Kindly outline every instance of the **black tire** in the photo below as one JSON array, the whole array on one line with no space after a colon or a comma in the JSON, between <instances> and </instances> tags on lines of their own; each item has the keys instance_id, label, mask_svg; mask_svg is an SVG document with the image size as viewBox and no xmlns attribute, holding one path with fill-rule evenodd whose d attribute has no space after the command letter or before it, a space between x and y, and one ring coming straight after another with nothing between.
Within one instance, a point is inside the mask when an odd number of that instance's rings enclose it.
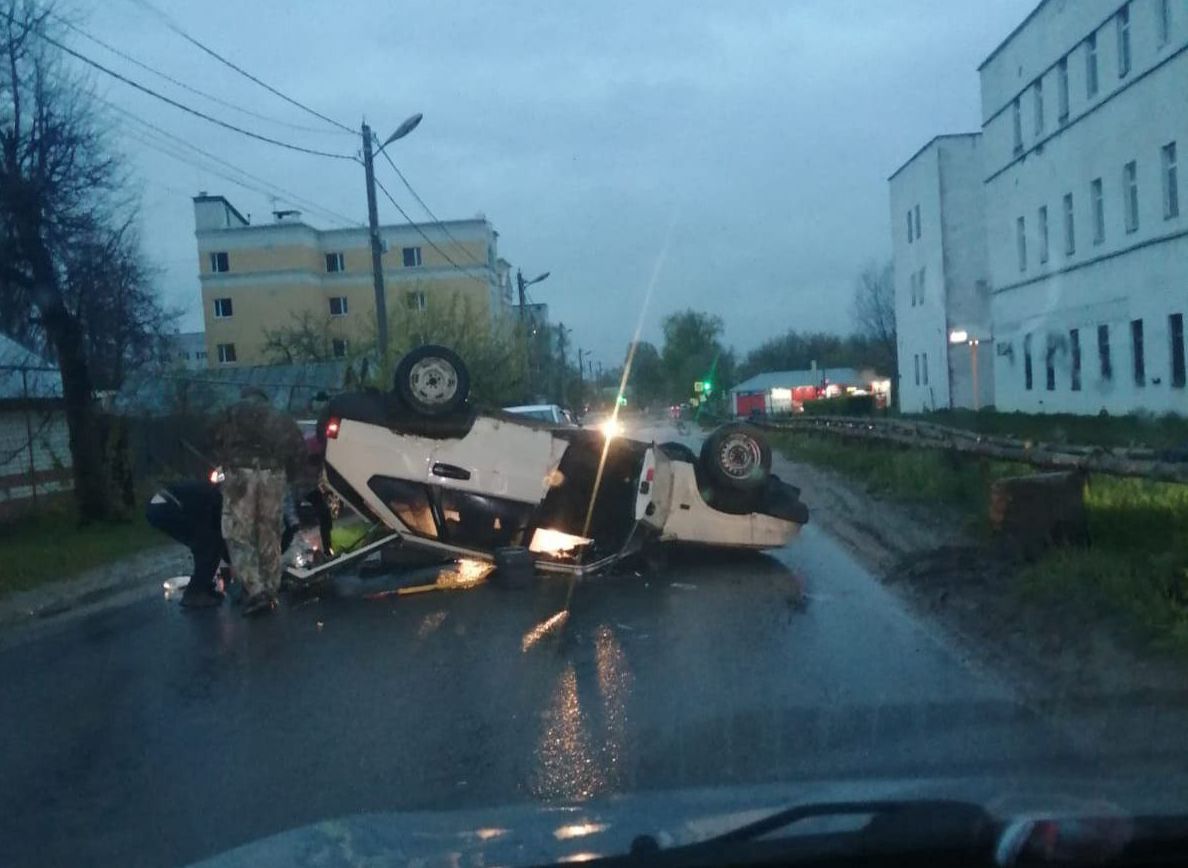
<instances>
[{"instance_id":1,"label":"black tire","mask_svg":"<svg viewBox=\"0 0 1188 868\"><path fill-rule=\"evenodd\" d=\"M470 384L469 373L463 360L452 350L438 345L423 345L409 352L399 361L394 376L394 390L407 407L422 415L429 416L443 416L459 411L468 401Z\"/></svg>"},{"instance_id":2,"label":"black tire","mask_svg":"<svg viewBox=\"0 0 1188 868\"><path fill-rule=\"evenodd\" d=\"M799 488L784 482L776 476L772 475L764 492L761 510L766 515L803 525L809 522L809 513L807 508L799 499Z\"/></svg>"},{"instance_id":3,"label":"black tire","mask_svg":"<svg viewBox=\"0 0 1188 868\"><path fill-rule=\"evenodd\" d=\"M770 477L771 459L771 449L763 435L753 427L740 423L728 423L717 428L703 443L700 458L700 464L710 483L715 489L725 492L753 492L762 488Z\"/></svg>"}]
</instances>

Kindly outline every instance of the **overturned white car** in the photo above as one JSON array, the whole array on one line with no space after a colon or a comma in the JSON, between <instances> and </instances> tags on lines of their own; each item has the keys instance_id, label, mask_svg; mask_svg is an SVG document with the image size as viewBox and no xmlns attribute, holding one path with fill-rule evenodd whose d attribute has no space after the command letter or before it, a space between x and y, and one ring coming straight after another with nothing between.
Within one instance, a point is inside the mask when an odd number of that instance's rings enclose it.
<instances>
[{"instance_id":1,"label":"overturned white car","mask_svg":"<svg viewBox=\"0 0 1188 868\"><path fill-rule=\"evenodd\" d=\"M771 450L758 432L739 424L724 425L706 439L699 457L680 443L645 443L581 429L545 424L503 411L478 411L468 402L469 380L463 361L447 348L426 345L406 355L398 367L392 392L366 391L334 397L319 422L319 436L325 438L325 477L331 488L358 513L389 533L373 547L398 537L403 545L463 558L494 560L525 549L539 570L584 573L602 569L652 543L676 542L753 549L775 548L786 544L809 518L797 489L770 474ZM305 574L334 566L332 561Z\"/></svg>"}]
</instances>

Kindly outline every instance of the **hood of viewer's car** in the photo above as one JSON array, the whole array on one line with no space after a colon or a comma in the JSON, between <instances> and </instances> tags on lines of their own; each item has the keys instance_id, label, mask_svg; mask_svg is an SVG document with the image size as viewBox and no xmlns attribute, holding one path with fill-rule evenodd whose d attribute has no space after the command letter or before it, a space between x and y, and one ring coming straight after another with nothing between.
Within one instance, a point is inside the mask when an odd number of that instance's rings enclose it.
<instances>
[{"instance_id":1,"label":"hood of viewer's car","mask_svg":"<svg viewBox=\"0 0 1188 868\"><path fill-rule=\"evenodd\" d=\"M980 805L1001 820L1047 813L1074 816L1101 812L1103 804L1119 815L1154 811L1147 775L1128 779L1012 779L1008 782L969 778L939 780L823 782L639 793L574 804L532 804L438 812L375 812L330 819L276 834L195 863L202 868L270 868L274 866L353 866L377 864L489 864L522 865L581 860L629 853L632 841L642 835L652 836L664 849L703 841L792 806L851 801L957 799ZM1168 792L1165 780L1158 789Z\"/></svg>"}]
</instances>

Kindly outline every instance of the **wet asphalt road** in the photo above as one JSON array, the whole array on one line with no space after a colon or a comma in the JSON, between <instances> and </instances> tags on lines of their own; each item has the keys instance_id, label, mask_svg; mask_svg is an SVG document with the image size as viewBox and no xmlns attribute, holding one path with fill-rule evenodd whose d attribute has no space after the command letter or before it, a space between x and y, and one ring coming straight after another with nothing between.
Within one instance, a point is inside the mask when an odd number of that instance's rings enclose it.
<instances>
[{"instance_id":1,"label":"wet asphalt road","mask_svg":"<svg viewBox=\"0 0 1188 868\"><path fill-rule=\"evenodd\" d=\"M602 576L578 585L565 629L532 642L533 629L559 611L566 594L566 580L542 579L534 589L508 592L493 587L369 601L356 580L253 623L228 610L185 614L174 601L154 598L71 621L0 649L0 770L0 865L162 865L188 862L294 826L363 811L460 808L537 801L582 800L621 792L795 780L943 775L1017 768L1054 760L1065 745L1015 701L1009 688L976 669L812 524L792 545L770 557L680 556L661 572Z\"/></svg>"}]
</instances>

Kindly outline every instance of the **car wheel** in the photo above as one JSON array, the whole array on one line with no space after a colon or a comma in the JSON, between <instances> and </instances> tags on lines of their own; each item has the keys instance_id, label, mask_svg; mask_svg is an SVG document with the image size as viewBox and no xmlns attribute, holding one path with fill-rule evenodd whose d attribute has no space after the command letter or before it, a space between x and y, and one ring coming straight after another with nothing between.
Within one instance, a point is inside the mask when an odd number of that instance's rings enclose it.
<instances>
[{"instance_id":1,"label":"car wheel","mask_svg":"<svg viewBox=\"0 0 1188 868\"><path fill-rule=\"evenodd\" d=\"M723 491L744 492L756 491L765 485L770 474L771 462L771 449L765 438L752 427L739 423L730 423L717 428L703 443L700 457L702 468L715 488Z\"/></svg>"},{"instance_id":2,"label":"car wheel","mask_svg":"<svg viewBox=\"0 0 1188 868\"><path fill-rule=\"evenodd\" d=\"M462 359L450 349L435 345L425 345L408 352L397 365L394 380L395 391L407 406L418 413L428 416L446 415L460 409L468 401L470 384L468 371Z\"/></svg>"}]
</instances>

